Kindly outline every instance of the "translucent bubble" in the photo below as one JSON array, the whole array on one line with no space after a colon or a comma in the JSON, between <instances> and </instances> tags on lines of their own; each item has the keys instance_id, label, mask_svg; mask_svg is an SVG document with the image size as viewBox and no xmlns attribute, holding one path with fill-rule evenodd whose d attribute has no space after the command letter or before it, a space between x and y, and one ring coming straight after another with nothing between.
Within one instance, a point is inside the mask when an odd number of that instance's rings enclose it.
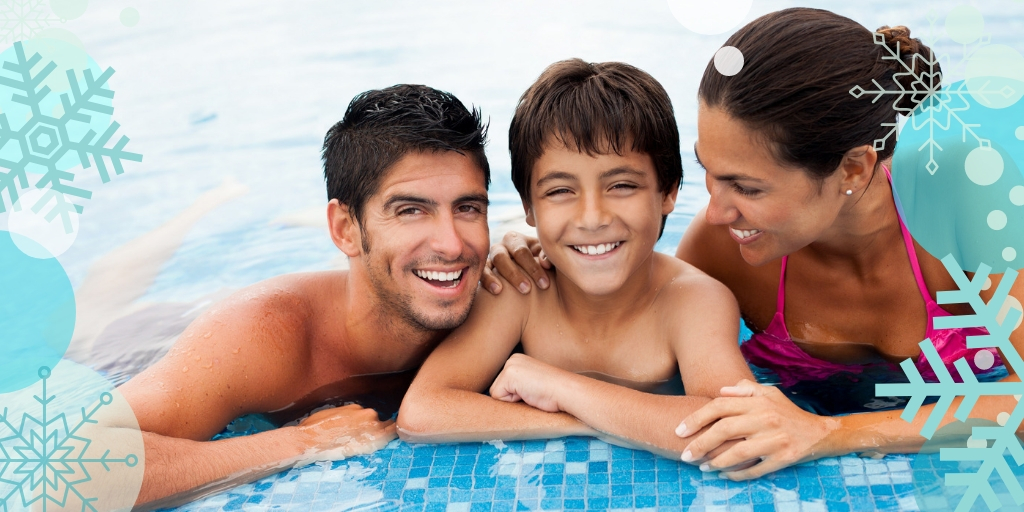
<instances>
[{"instance_id":1,"label":"translucent bubble","mask_svg":"<svg viewBox=\"0 0 1024 512\"><path fill-rule=\"evenodd\" d=\"M753 0L719 0L715 1L697 0L667 0L668 5L674 17L686 28L696 33L704 35L715 35L724 33L738 25L746 16L750 10Z\"/></svg>"},{"instance_id":2,"label":"translucent bubble","mask_svg":"<svg viewBox=\"0 0 1024 512\"><path fill-rule=\"evenodd\" d=\"M1024 305L1015 297L1011 295L1008 295L996 317L997 322L1001 325L1003 321L1006 317L1010 309L1015 309L1024 313ZM1023 314L1018 319L1015 325L1014 330L1024 322L1024 314Z\"/></svg>"},{"instance_id":3,"label":"translucent bubble","mask_svg":"<svg viewBox=\"0 0 1024 512\"><path fill-rule=\"evenodd\" d=\"M1015 49L1009 46L996 44L982 47L972 55L966 66L966 81L972 97L982 105L995 109L1006 108L1016 103L1024 94L1024 57Z\"/></svg>"},{"instance_id":4,"label":"translucent bubble","mask_svg":"<svg viewBox=\"0 0 1024 512\"><path fill-rule=\"evenodd\" d=\"M10 232L19 235L13 239L18 248L27 255L40 259L46 259L61 255L74 243L79 231L79 215L67 196L51 189L43 189L32 188L21 195L10 213L8 228Z\"/></svg>"},{"instance_id":5,"label":"translucent bubble","mask_svg":"<svg viewBox=\"0 0 1024 512\"><path fill-rule=\"evenodd\" d=\"M974 360L975 364L979 369L986 370L990 369L994 363L994 355L990 351L982 350L975 353Z\"/></svg>"},{"instance_id":6,"label":"translucent bubble","mask_svg":"<svg viewBox=\"0 0 1024 512\"><path fill-rule=\"evenodd\" d=\"M740 72L743 66L744 60L742 52L736 48L731 46L724 46L715 53L714 60L714 64L717 71L723 75L728 76L733 76Z\"/></svg>"},{"instance_id":7,"label":"translucent bubble","mask_svg":"<svg viewBox=\"0 0 1024 512\"><path fill-rule=\"evenodd\" d=\"M1024 206L1024 186L1019 185L1012 188L1009 194L1009 198L1012 203L1017 206Z\"/></svg>"},{"instance_id":8,"label":"translucent bubble","mask_svg":"<svg viewBox=\"0 0 1024 512\"><path fill-rule=\"evenodd\" d=\"M138 23L140 19L140 15L138 10L132 7L129 7L122 10L120 14L120 20L123 25L127 27L134 27Z\"/></svg>"},{"instance_id":9,"label":"translucent bubble","mask_svg":"<svg viewBox=\"0 0 1024 512\"><path fill-rule=\"evenodd\" d=\"M1005 426L1010 416L1010 414L1006 412L1000 412L997 416L997 423L1001 426Z\"/></svg>"},{"instance_id":10,"label":"translucent bubble","mask_svg":"<svg viewBox=\"0 0 1024 512\"><path fill-rule=\"evenodd\" d=\"M1015 131L1015 137L1020 140L1024 140L1024 126L1019 126Z\"/></svg>"},{"instance_id":11,"label":"translucent bubble","mask_svg":"<svg viewBox=\"0 0 1024 512\"><path fill-rule=\"evenodd\" d=\"M88 6L88 0L49 0L50 6L53 13L64 20L71 20L80 17L86 10Z\"/></svg>"},{"instance_id":12,"label":"translucent bubble","mask_svg":"<svg viewBox=\"0 0 1024 512\"><path fill-rule=\"evenodd\" d=\"M0 281L0 337L0 393L20 389L37 381L40 367L53 367L60 361L67 349L73 333L76 313L74 292L70 282L60 263L55 258L39 259L27 256L11 238L23 238L18 245L35 244L31 240L5 231L0 231ZM41 246L38 251L46 251Z\"/></svg>"},{"instance_id":13,"label":"translucent bubble","mask_svg":"<svg viewBox=\"0 0 1024 512\"><path fill-rule=\"evenodd\" d=\"M967 175L971 181L979 185L986 186L996 182L1002 174L1004 166L1003 158L998 152L989 148L979 147L971 151L968 155L965 162L964 168Z\"/></svg>"},{"instance_id":14,"label":"translucent bubble","mask_svg":"<svg viewBox=\"0 0 1024 512\"><path fill-rule=\"evenodd\" d=\"M1002 256L1005 261L1010 262L1016 259L1016 252L1015 248L1011 247L1006 247L1002 252Z\"/></svg>"},{"instance_id":15,"label":"translucent bubble","mask_svg":"<svg viewBox=\"0 0 1024 512\"><path fill-rule=\"evenodd\" d=\"M969 44L979 39L984 34L984 19L980 11L974 7L966 5L961 5L952 9L948 15L945 22L945 26L947 34L952 40L961 44Z\"/></svg>"},{"instance_id":16,"label":"translucent bubble","mask_svg":"<svg viewBox=\"0 0 1024 512\"><path fill-rule=\"evenodd\" d=\"M32 38L24 42L24 50L27 56L38 53L43 62L53 62L58 67L44 79L43 84L49 87L54 92L59 93L70 90L70 84L67 77L67 70L73 70L80 75L89 65L89 59L82 42L72 33L66 30L58 28L49 28L41 31Z\"/></svg>"},{"instance_id":17,"label":"translucent bubble","mask_svg":"<svg viewBox=\"0 0 1024 512\"><path fill-rule=\"evenodd\" d=\"M1005 213L1000 210L994 210L990 212L987 218L987 223L990 228L994 230L1001 230L1006 226L1007 222L1007 217Z\"/></svg>"}]
</instances>

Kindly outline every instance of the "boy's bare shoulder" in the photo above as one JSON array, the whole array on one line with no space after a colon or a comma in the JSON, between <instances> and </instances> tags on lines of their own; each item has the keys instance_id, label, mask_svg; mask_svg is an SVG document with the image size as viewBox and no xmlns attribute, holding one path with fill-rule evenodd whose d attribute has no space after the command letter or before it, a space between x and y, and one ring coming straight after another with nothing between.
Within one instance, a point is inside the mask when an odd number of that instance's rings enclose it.
<instances>
[{"instance_id":1,"label":"boy's bare shoulder","mask_svg":"<svg viewBox=\"0 0 1024 512\"><path fill-rule=\"evenodd\" d=\"M735 303L735 299L729 289L722 283L691 264L674 257L659 253L655 253L657 273L661 289L657 302L685 305L689 309L695 309L694 306L701 303L719 303L723 301Z\"/></svg>"}]
</instances>

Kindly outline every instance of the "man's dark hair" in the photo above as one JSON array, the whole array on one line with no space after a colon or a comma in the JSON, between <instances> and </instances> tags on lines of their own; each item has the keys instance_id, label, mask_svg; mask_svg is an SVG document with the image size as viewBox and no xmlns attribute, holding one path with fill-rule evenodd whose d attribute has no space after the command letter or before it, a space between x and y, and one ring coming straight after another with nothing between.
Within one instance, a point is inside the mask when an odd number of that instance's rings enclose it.
<instances>
[{"instance_id":1,"label":"man's dark hair","mask_svg":"<svg viewBox=\"0 0 1024 512\"><path fill-rule=\"evenodd\" d=\"M543 153L545 143L556 142L589 155L624 152L630 150L650 155L655 167L659 191L664 194L681 185L683 174L678 130L670 100L666 91L651 75L633 66L618 62L588 63L578 58L556 62L549 66L521 97L512 120L509 133L512 181L525 204L530 205L530 183L533 166ZM662 231L666 221L662 218Z\"/></svg>"},{"instance_id":2,"label":"man's dark hair","mask_svg":"<svg viewBox=\"0 0 1024 512\"><path fill-rule=\"evenodd\" d=\"M352 215L359 223L367 200L376 193L388 169L408 153L416 151L427 152L453 151L472 157L483 173L486 187L490 182L490 169L484 151L487 127L483 122L479 108L469 110L452 94L421 85L401 85L363 92L351 101L342 120L329 129L325 137L322 152L328 197L348 206Z\"/></svg>"}]
</instances>

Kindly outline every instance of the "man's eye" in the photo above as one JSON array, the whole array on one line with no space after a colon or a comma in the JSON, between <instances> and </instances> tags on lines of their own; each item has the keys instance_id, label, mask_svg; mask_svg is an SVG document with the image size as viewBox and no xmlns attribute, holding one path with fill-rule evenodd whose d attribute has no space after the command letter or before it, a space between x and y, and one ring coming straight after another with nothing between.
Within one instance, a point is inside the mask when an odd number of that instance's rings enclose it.
<instances>
[{"instance_id":1,"label":"man's eye","mask_svg":"<svg viewBox=\"0 0 1024 512\"><path fill-rule=\"evenodd\" d=\"M420 208L412 207L406 207L398 210L397 214L400 216L411 215L422 213L422 210Z\"/></svg>"},{"instance_id":2,"label":"man's eye","mask_svg":"<svg viewBox=\"0 0 1024 512\"><path fill-rule=\"evenodd\" d=\"M482 213L483 210L479 207L475 205L470 205L461 205L456 208L457 213Z\"/></svg>"}]
</instances>

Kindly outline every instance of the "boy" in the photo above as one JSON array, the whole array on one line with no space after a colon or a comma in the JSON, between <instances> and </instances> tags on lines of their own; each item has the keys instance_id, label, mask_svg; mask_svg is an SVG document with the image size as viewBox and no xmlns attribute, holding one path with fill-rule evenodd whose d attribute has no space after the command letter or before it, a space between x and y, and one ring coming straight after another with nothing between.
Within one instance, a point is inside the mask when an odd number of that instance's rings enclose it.
<instances>
[{"instance_id":1,"label":"boy","mask_svg":"<svg viewBox=\"0 0 1024 512\"><path fill-rule=\"evenodd\" d=\"M512 179L523 200L529 225L536 227L544 253L556 270L547 272L551 287L529 294L479 294L466 323L454 331L426 361L406 395L398 416L399 435L411 443L545 438L572 435L600 435L608 440L677 458L688 442L673 433L680 419L718 395L718 389L752 377L738 349L738 308L730 292L722 285L681 260L654 252L655 244L674 205L682 175L678 133L669 97L649 74L621 62L591 64L575 59L552 64L521 97L510 128ZM681 380L690 396L666 396L646 392ZM523 354L512 354L520 342Z\"/></svg>"}]
</instances>

